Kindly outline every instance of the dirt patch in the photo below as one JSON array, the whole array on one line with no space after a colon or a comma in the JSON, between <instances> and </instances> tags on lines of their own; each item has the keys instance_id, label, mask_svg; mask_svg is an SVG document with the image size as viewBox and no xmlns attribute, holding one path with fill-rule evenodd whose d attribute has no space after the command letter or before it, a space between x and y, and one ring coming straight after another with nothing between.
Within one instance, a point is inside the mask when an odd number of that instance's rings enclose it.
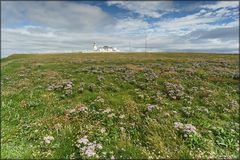
<instances>
[{"instance_id":1,"label":"dirt patch","mask_svg":"<svg viewBox=\"0 0 240 160\"><path fill-rule=\"evenodd\" d=\"M135 72L140 72L144 71L144 68L136 65L131 64L128 64L124 66L129 69L134 71Z\"/></svg>"}]
</instances>

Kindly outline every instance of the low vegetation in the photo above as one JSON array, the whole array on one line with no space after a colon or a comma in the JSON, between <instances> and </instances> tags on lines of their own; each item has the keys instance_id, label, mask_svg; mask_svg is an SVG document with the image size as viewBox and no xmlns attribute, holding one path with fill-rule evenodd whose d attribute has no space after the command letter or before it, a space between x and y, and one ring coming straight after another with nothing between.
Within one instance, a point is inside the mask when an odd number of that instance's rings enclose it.
<instances>
[{"instance_id":1,"label":"low vegetation","mask_svg":"<svg viewBox=\"0 0 240 160\"><path fill-rule=\"evenodd\" d=\"M155 158L239 158L239 64L239 55L201 54L172 53L146 54L142 53L130 54L115 54L111 53L95 54L77 54L12 55L1 61L1 152L2 158L83 158L134 159L139 158L144 159Z\"/></svg>"}]
</instances>

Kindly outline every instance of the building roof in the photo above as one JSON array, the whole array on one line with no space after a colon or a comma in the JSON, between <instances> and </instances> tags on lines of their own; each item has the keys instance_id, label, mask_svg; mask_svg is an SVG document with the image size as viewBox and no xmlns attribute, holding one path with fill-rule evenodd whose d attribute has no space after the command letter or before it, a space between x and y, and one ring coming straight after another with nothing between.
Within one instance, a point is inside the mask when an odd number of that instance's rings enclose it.
<instances>
[{"instance_id":1,"label":"building roof","mask_svg":"<svg viewBox=\"0 0 240 160\"><path fill-rule=\"evenodd\" d=\"M103 49L112 49L112 47L107 46L103 46Z\"/></svg>"}]
</instances>

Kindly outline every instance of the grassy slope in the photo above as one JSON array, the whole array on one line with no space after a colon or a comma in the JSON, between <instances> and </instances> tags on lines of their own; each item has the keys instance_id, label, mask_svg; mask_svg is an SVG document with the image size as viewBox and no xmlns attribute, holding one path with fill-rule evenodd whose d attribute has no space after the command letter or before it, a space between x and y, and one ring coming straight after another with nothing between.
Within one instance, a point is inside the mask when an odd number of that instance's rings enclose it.
<instances>
[{"instance_id":1,"label":"grassy slope","mask_svg":"<svg viewBox=\"0 0 240 160\"><path fill-rule=\"evenodd\" d=\"M239 117L238 80L234 79L233 75L238 72L238 55L194 54L179 54L175 53L161 54L61 54L29 55L13 55L2 60L1 64L2 106L1 110L2 126L1 152L3 158L62 158L79 157L86 158L75 144L78 138L87 135L89 140L102 144L102 149L97 150L98 156L104 158L110 157L121 158L175 158L234 157L238 157L239 141ZM186 137L174 128L174 122L190 123L196 127L197 133ZM47 90L50 85L62 84L64 80L69 80L74 84L70 90L71 94L66 94L69 90L61 88L54 90ZM184 87L179 89L182 94L176 100L169 94L169 90L177 90L179 86ZM89 109L85 112L77 112L69 113L69 109L77 108L83 104ZM49 144L44 143L43 137L52 135L55 139ZM158 105L151 111L146 111L147 104ZM171 89L167 88L165 81L178 87ZM107 108L111 108L113 112L103 113ZM93 92L88 88L92 84ZM100 132L105 127L106 133ZM83 92L79 92L79 88L83 89Z\"/></svg>"}]
</instances>

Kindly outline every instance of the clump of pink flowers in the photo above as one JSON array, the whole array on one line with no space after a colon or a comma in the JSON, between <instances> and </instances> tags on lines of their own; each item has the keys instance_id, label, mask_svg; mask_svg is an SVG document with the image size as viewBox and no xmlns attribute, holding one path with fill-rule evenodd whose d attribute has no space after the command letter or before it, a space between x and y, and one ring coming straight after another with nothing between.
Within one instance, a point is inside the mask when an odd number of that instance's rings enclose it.
<instances>
[{"instance_id":1,"label":"clump of pink flowers","mask_svg":"<svg viewBox=\"0 0 240 160\"><path fill-rule=\"evenodd\" d=\"M80 144L85 144L86 145L89 141L87 138L87 136L84 136L84 137L77 140L77 143ZM79 145L78 144L78 146L79 146Z\"/></svg>"},{"instance_id":2,"label":"clump of pink flowers","mask_svg":"<svg viewBox=\"0 0 240 160\"><path fill-rule=\"evenodd\" d=\"M191 124L184 124L180 122L175 122L174 124L174 128L179 131L183 132L185 134L189 134L194 133L195 135L196 131L196 127Z\"/></svg>"},{"instance_id":3,"label":"clump of pink flowers","mask_svg":"<svg viewBox=\"0 0 240 160\"><path fill-rule=\"evenodd\" d=\"M157 105L153 105L149 104L147 106L147 110L150 111L157 107Z\"/></svg>"},{"instance_id":4,"label":"clump of pink flowers","mask_svg":"<svg viewBox=\"0 0 240 160\"><path fill-rule=\"evenodd\" d=\"M178 100L182 98L184 94L184 88L181 84L177 84L166 82L164 83L166 90L167 94L171 99Z\"/></svg>"},{"instance_id":5,"label":"clump of pink flowers","mask_svg":"<svg viewBox=\"0 0 240 160\"><path fill-rule=\"evenodd\" d=\"M88 136L85 136L77 140L76 145L79 149L81 154L87 157L98 157L97 152L98 150L102 149L102 145L98 143L95 142L97 141L91 142L89 141L87 137Z\"/></svg>"}]
</instances>

